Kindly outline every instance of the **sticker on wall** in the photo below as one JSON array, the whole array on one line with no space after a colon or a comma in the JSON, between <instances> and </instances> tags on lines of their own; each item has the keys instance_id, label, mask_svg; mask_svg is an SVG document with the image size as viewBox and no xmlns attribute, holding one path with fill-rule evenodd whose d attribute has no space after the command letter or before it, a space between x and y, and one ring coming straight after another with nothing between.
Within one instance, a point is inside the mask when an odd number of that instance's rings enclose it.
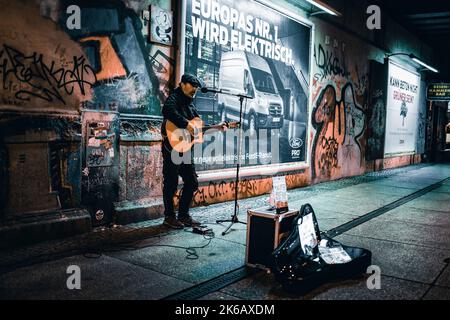
<instances>
[{"instance_id":1,"label":"sticker on wall","mask_svg":"<svg viewBox=\"0 0 450 320\"><path fill-rule=\"evenodd\" d=\"M173 15L172 11L162 9L156 6L151 5L150 10L151 18L149 35L150 37L150 42L154 42L166 45L172 45L173 35Z\"/></svg>"},{"instance_id":2,"label":"sticker on wall","mask_svg":"<svg viewBox=\"0 0 450 320\"><path fill-rule=\"evenodd\" d=\"M88 124L88 130L86 154L87 155L86 159L87 163L85 164L89 167L108 166L113 165L114 155L114 147L112 141L115 137L115 135L109 131L111 131L111 122L93 122Z\"/></svg>"}]
</instances>

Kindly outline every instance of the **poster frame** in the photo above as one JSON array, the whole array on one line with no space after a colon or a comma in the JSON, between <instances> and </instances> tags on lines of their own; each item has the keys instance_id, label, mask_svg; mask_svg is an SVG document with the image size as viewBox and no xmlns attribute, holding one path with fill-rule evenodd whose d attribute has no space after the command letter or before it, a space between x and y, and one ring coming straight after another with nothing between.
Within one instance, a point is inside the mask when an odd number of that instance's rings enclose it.
<instances>
[{"instance_id":1,"label":"poster frame","mask_svg":"<svg viewBox=\"0 0 450 320\"><path fill-rule=\"evenodd\" d=\"M312 21L289 9L276 4L270 1L262 0L248 0L261 5L272 11L296 22L302 24L311 29L309 48L309 69L308 104L307 108L308 114L306 135L305 142L307 146L305 152L305 161L253 166L240 166L240 177L263 176L270 176L276 174L302 170L310 167L311 151L311 135L312 125L311 120L312 106L313 60L315 36L315 25ZM177 54L176 83L178 84L185 69L186 27L187 0L181 0L179 26L178 31L180 42L179 49ZM198 171L198 180L201 182L220 179L230 179L235 177L236 168L228 168L226 169Z\"/></svg>"},{"instance_id":2,"label":"poster frame","mask_svg":"<svg viewBox=\"0 0 450 320\"><path fill-rule=\"evenodd\" d=\"M418 76L419 80L418 99L420 104L420 97L421 87L420 89L422 78L419 72L411 70L411 69L406 67L399 63L395 62L390 59L386 59L388 64L387 67L387 84L385 101L386 109L386 118L385 120L387 124L388 110L389 75L390 68L390 64L402 69L415 75ZM398 152L386 153L386 145L388 129L386 124L385 128L385 132L383 152L383 158L385 159L397 157L402 156L406 156L415 155L417 151L416 146L417 148L417 141L415 141L414 146L414 150L412 151ZM417 139L417 131L416 133L415 140Z\"/></svg>"}]
</instances>

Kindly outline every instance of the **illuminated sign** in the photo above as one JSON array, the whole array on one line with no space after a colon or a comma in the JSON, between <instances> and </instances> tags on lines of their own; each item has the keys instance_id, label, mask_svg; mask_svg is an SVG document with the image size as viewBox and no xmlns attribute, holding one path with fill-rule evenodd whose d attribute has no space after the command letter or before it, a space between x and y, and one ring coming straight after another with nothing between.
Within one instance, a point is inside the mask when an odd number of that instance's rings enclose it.
<instances>
[{"instance_id":1,"label":"illuminated sign","mask_svg":"<svg viewBox=\"0 0 450 320\"><path fill-rule=\"evenodd\" d=\"M388 74L387 107L385 142L385 157L395 156L403 154L410 154L416 152L416 140L419 108L420 82L420 76L401 67L390 62Z\"/></svg>"},{"instance_id":2,"label":"illuminated sign","mask_svg":"<svg viewBox=\"0 0 450 320\"><path fill-rule=\"evenodd\" d=\"M450 101L450 83L432 83L434 84L429 84L427 88L427 98L428 100L441 101Z\"/></svg>"}]
</instances>

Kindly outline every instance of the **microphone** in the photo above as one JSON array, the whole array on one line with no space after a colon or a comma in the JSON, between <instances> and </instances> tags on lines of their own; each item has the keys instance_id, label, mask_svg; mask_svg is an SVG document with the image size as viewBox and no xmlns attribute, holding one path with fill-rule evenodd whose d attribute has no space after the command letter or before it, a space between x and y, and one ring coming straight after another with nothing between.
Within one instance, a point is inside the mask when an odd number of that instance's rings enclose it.
<instances>
[{"instance_id":1,"label":"microphone","mask_svg":"<svg viewBox=\"0 0 450 320\"><path fill-rule=\"evenodd\" d=\"M200 89L202 93L212 92L213 93L217 93L226 94L239 97L244 98L254 99L254 97L246 94L235 91L231 91L227 89L216 89L204 87L203 87Z\"/></svg>"},{"instance_id":2,"label":"microphone","mask_svg":"<svg viewBox=\"0 0 450 320\"><path fill-rule=\"evenodd\" d=\"M202 87L201 90L202 93L212 92L215 93L220 93L223 91L221 90L214 89L212 88Z\"/></svg>"}]
</instances>

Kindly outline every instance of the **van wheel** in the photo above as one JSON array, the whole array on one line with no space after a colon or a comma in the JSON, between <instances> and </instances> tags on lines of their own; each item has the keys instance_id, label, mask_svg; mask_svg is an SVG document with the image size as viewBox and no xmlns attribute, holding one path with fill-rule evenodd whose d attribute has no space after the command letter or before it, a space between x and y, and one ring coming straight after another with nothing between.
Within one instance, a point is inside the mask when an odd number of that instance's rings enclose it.
<instances>
[{"instance_id":1,"label":"van wheel","mask_svg":"<svg viewBox=\"0 0 450 320\"><path fill-rule=\"evenodd\" d=\"M250 135L250 136L255 137L257 133L256 122L256 116L254 114L250 114L249 119L248 128Z\"/></svg>"}]
</instances>

